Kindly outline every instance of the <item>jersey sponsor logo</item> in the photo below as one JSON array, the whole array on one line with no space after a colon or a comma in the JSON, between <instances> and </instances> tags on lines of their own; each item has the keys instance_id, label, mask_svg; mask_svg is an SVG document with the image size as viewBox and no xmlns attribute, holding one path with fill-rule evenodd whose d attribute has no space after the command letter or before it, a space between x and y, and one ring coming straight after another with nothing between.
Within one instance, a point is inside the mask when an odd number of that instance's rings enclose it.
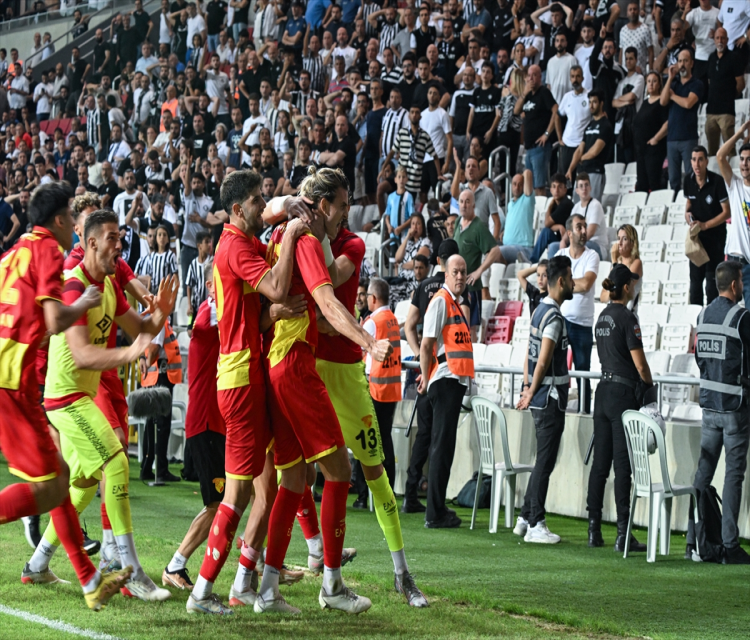
<instances>
[{"instance_id":1,"label":"jersey sponsor logo","mask_svg":"<svg viewBox=\"0 0 750 640\"><path fill-rule=\"evenodd\" d=\"M103 344L107 342L109 329L111 328L112 324L112 319L106 313L95 326L99 329L101 333L100 337L94 339L94 344Z\"/></svg>"},{"instance_id":2,"label":"jersey sponsor logo","mask_svg":"<svg viewBox=\"0 0 750 640\"><path fill-rule=\"evenodd\" d=\"M704 358L711 358L724 360L726 356L726 336L699 336L698 338L696 347L698 356Z\"/></svg>"}]
</instances>

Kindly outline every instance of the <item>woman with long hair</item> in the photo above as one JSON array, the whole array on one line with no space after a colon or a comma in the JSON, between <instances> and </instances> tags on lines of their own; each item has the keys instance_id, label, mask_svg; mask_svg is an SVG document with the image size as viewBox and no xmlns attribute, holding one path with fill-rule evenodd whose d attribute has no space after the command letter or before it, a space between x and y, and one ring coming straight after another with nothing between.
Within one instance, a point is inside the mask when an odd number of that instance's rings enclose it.
<instances>
[{"instance_id":1,"label":"woman with long hair","mask_svg":"<svg viewBox=\"0 0 750 640\"><path fill-rule=\"evenodd\" d=\"M408 298L416 287L416 282L414 272L414 259L416 255L423 255L429 259L432 251L432 244L426 233L425 221L421 214L415 212L411 217L408 231L403 241L396 252L395 261L399 268L399 276L403 280L399 283L393 283L391 290L391 304L394 305L398 302Z\"/></svg>"},{"instance_id":2,"label":"woman with long hair","mask_svg":"<svg viewBox=\"0 0 750 640\"><path fill-rule=\"evenodd\" d=\"M510 175L515 175L520 142L520 137L522 118L514 113L514 108L517 101L524 92L526 73L523 69L517 68L511 71L508 86L503 88L502 97L500 105L501 115L498 127L496 140L498 145L506 146L509 150L510 160Z\"/></svg>"},{"instance_id":3,"label":"woman with long hair","mask_svg":"<svg viewBox=\"0 0 750 640\"><path fill-rule=\"evenodd\" d=\"M639 241L637 231L632 225L624 224L617 230L617 241L614 242L611 248L611 261L613 265L618 264L623 264L632 272L640 277L633 283L633 298L630 302L628 308L632 310L636 308L642 283L643 273L643 264L639 252ZM600 302L608 302L610 299L609 292L604 288L600 296Z\"/></svg>"},{"instance_id":4,"label":"woman with long hair","mask_svg":"<svg viewBox=\"0 0 750 640\"><path fill-rule=\"evenodd\" d=\"M636 190L649 192L660 189L662 184L663 165L667 152L668 107L662 107L660 103L660 97L662 89L662 79L659 73L652 71L646 76L646 97L633 120L633 140L637 171L637 177Z\"/></svg>"}]
</instances>

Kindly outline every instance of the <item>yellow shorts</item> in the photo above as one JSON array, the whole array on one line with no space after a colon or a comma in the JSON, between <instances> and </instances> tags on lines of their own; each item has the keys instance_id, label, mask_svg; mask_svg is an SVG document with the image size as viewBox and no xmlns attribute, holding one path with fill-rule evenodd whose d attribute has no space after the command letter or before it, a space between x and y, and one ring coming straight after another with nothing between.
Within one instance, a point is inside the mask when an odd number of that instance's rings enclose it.
<instances>
[{"instance_id":1,"label":"yellow shorts","mask_svg":"<svg viewBox=\"0 0 750 640\"><path fill-rule=\"evenodd\" d=\"M317 359L315 368L325 385L339 421L346 446L353 452L354 457L366 466L376 466L384 462L384 457L379 427L366 376L364 362L349 364L338 363Z\"/></svg>"},{"instance_id":2,"label":"yellow shorts","mask_svg":"<svg viewBox=\"0 0 750 640\"><path fill-rule=\"evenodd\" d=\"M65 461L69 465L71 482L83 478L101 479L103 465L121 450L122 446L107 419L91 398L86 396L66 407L46 412L48 419L60 434L61 452Z\"/></svg>"}]
</instances>

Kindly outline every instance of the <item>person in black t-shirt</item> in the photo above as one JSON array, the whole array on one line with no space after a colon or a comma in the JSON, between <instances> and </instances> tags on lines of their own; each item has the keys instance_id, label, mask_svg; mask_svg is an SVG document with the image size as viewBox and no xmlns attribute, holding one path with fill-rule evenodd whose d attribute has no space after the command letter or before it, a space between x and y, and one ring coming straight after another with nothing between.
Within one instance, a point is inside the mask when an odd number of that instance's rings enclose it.
<instances>
[{"instance_id":1,"label":"person in black t-shirt","mask_svg":"<svg viewBox=\"0 0 750 640\"><path fill-rule=\"evenodd\" d=\"M219 43L219 34L223 26L227 16L227 12L228 4L223 0L210 0L205 6L205 12L207 32L207 44L209 52L213 53L216 49Z\"/></svg>"},{"instance_id":2,"label":"person in black t-shirt","mask_svg":"<svg viewBox=\"0 0 750 640\"><path fill-rule=\"evenodd\" d=\"M423 4L419 10L419 27L411 32L411 47L415 52L418 59L426 55L428 45L436 43L437 38L437 32L435 27L429 25L430 17L430 6Z\"/></svg>"},{"instance_id":3,"label":"person in black t-shirt","mask_svg":"<svg viewBox=\"0 0 750 640\"><path fill-rule=\"evenodd\" d=\"M517 272L517 278L521 285L522 290L526 293L529 299L530 311L530 315L533 316L534 312L539 304L547 295L547 271L548 259L543 259L537 264ZM538 287L527 280L534 272L537 276L537 283Z\"/></svg>"},{"instance_id":4,"label":"person in black t-shirt","mask_svg":"<svg viewBox=\"0 0 750 640\"><path fill-rule=\"evenodd\" d=\"M594 455L588 486L587 508L589 513L589 547L602 547L604 543L600 529L606 481L614 462L615 479L614 486L617 517L616 551L623 552L627 543L629 551L646 551L646 545L638 542L632 535L627 541L627 529L630 511L631 469L627 444L622 419L623 411L634 410L656 398L651 372L645 356L637 317L626 307L635 295L635 282L640 278L624 265L616 264L602 285L610 294L610 303L601 313L594 328L597 349L602 367L602 379L597 388L594 415ZM644 382L648 389L644 396L640 393Z\"/></svg>"},{"instance_id":5,"label":"person in black t-shirt","mask_svg":"<svg viewBox=\"0 0 750 640\"><path fill-rule=\"evenodd\" d=\"M336 116L335 127L335 134L329 146L329 150L325 151L320 154L319 163L326 166L341 168L349 183L349 192L353 193L355 182L356 144L352 138L348 135L349 125L347 117L343 115Z\"/></svg>"},{"instance_id":6,"label":"person in black t-shirt","mask_svg":"<svg viewBox=\"0 0 750 640\"><path fill-rule=\"evenodd\" d=\"M566 232L565 225L573 209L573 203L567 196L567 181L564 175L557 173L552 176L550 188L551 198L546 211L544 225L540 232L530 258L531 263L537 263L549 244L559 241Z\"/></svg>"},{"instance_id":7,"label":"person in black t-shirt","mask_svg":"<svg viewBox=\"0 0 750 640\"><path fill-rule=\"evenodd\" d=\"M613 128L604 110L604 93L599 90L594 90L588 93L589 107L592 118L584 132L584 138L576 150L565 178L573 182L576 168L589 174L592 198L601 201L605 182L605 172L604 165L609 161L614 145L614 133Z\"/></svg>"},{"instance_id":8,"label":"person in black t-shirt","mask_svg":"<svg viewBox=\"0 0 750 640\"><path fill-rule=\"evenodd\" d=\"M204 116L199 113L195 113L193 117L193 148L196 158L204 159L207 157L209 144L214 141L213 136L204 130L205 124Z\"/></svg>"},{"instance_id":9,"label":"person in black t-shirt","mask_svg":"<svg viewBox=\"0 0 750 640\"><path fill-rule=\"evenodd\" d=\"M292 170L291 174L285 181L281 195L291 195L295 194L301 183L308 174L309 169L312 165L310 158L312 151L312 146L310 142L307 138L301 138L298 143L297 150L297 163Z\"/></svg>"},{"instance_id":10,"label":"person in black t-shirt","mask_svg":"<svg viewBox=\"0 0 750 640\"><path fill-rule=\"evenodd\" d=\"M536 28L541 31L544 37L544 53L541 64L542 69L546 69L548 61L556 55L556 49L554 45L556 35L565 35L569 53L572 51L576 38L571 29L573 22L573 13L571 9L563 4L556 2L548 7L541 7L534 12L531 17L535 24ZM547 13L549 11L551 19L551 24L545 22L541 20L541 16Z\"/></svg>"},{"instance_id":11,"label":"person in black t-shirt","mask_svg":"<svg viewBox=\"0 0 750 640\"><path fill-rule=\"evenodd\" d=\"M459 39L455 37L452 22L444 19L442 29L442 39L437 43L438 55L438 59L445 69L447 78L445 84L447 90L452 93L456 89L454 79L458 69L456 62L466 56L466 51L464 46Z\"/></svg>"},{"instance_id":12,"label":"person in black t-shirt","mask_svg":"<svg viewBox=\"0 0 750 640\"><path fill-rule=\"evenodd\" d=\"M714 39L716 49L709 57L707 66L708 70L708 83L705 132L707 140L708 153L711 157L716 154L719 148L720 138L726 141L735 133L735 98L739 97L738 88L744 85L744 67L742 57L736 52L728 49L727 31L722 27L715 30Z\"/></svg>"},{"instance_id":13,"label":"person in black t-shirt","mask_svg":"<svg viewBox=\"0 0 750 640\"><path fill-rule=\"evenodd\" d=\"M414 90L411 106L418 106L422 112L429 107L428 92L431 87L436 87L440 95L439 107L446 108L450 103L451 97L441 83L432 73L430 62L426 56L418 59L419 80Z\"/></svg>"},{"instance_id":14,"label":"person in black t-shirt","mask_svg":"<svg viewBox=\"0 0 750 640\"><path fill-rule=\"evenodd\" d=\"M500 105L502 97L502 89L494 84L494 69L491 63L487 62L482 64L481 77L481 86L475 90L470 103L471 107L467 125L466 135L469 140L473 137L477 137L482 143L484 152L488 155L495 147L495 139L497 127L501 116Z\"/></svg>"}]
</instances>

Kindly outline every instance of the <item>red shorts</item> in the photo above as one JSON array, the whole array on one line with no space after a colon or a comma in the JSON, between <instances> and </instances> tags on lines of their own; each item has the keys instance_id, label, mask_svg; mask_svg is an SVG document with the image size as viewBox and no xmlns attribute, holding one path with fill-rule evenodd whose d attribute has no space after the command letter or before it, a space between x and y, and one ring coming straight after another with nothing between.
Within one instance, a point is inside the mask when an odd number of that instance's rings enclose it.
<instances>
[{"instance_id":1,"label":"red shorts","mask_svg":"<svg viewBox=\"0 0 750 640\"><path fill-rule=\"evenodd\" d=\"M48 421L39 402L39 391L35 384L34 389L22 389L18 391L0 389L0 448L8 462L9 472L29 482L42 482L56 477L60 471L58 452L49 433Z\"/></svg>"},{"instance_id":2,"label":"red shorts","mask_svg":"<svg viewBox=\"0 0 750 640\"><path fill-rule=\"evenodd\" d=\"M218 405L226 424L225 469L227 478L242 480L250 480L262 474L265 465L266 451L271 439L271 434L268 420L265 385L249 385L232 389L221 390L217 392Z\"/></svg>"},{"instance_id":3,"label":"red shorts","mask_svg":"<svg viewBox=\"0 0 750 640\"><path fill-rule=\"evenodd\" d=\"M269 383L269 408L274 439L275 464L278 469L289 468L303 459L307 462L315 461L345 446L344 440L338 419L325 387L316 370L316 360L309 345L297 341L282 362L268 369Z\"/></svg>"},{"instance_id":4,"label":"red shorts","mask_svg":"<svg viewBox=\"0 0 750 640\"><path fill-rule=\"evenodd\" d=\"M117 369L102 372L100 383L94 401L95 405L100 409L113 429L120 427L127 433L128 431L128 406L126 401L122 382L117 374Z\"/></svg>"}]
</instances>

